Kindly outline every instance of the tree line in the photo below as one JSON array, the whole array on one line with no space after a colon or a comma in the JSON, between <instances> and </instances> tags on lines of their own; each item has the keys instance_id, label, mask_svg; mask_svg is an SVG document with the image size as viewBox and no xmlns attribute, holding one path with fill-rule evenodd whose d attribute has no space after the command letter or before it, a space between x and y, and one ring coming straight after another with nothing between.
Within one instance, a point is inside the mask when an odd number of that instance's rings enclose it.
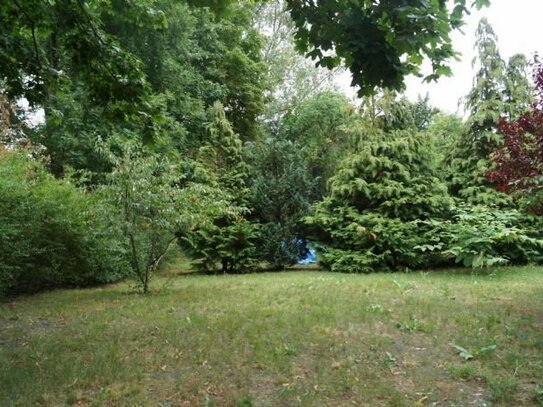
<instances>
[{"instance_id":1,"label":"tree line","mask_svg":"<svg viewBox=\"0 0 543 407\"><path fill-rule=\"evenodd\" d=\"M57 286L79 286L115 281L132 275L145 293L169 248L176 244L203 271L228 273L269 268L278 270L297 263L312 246L318 253L320 265L335 271L354 272L432 268L459 264L476 267L541 261L540 202L537 194L540 171L540 105L536 103L526 57L518 54L506 63L501 59L492 27L483 19L477 32L478 68L473 87L464 102L470 114L466 122L433 108L426 97L413 102L401 96L404 76L418 71L424 55L432 61L434 69L428 80L447 74L446 60L455 54L448 34L461 25L466 2L457 0L452 11L439 2L413 2L403 7L386 3L362 2L354 6L340 1L318 9L299 1L244 2L143 1L16 0L0 5L1 46L0 73L1 142L0 157L0 290L6 293L29 292ZM334 80L327 70L342 66L349 70L360 91L357 107L334 90ZM541 90L541 68L535 65L536 84ZM296 53L298 49L316 61L318 66Z\"/></svg>"}]
</instances>

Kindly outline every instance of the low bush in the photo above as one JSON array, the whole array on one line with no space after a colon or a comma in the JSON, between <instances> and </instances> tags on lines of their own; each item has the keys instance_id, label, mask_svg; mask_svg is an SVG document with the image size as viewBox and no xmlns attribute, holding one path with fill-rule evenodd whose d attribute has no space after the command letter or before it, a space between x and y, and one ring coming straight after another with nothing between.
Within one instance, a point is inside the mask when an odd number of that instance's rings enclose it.
<instances>
[{"instance_id":1,"label":"low bush","mask_svg":"<svg viewBox=\"0 0 543 407\"><path fill-rule=\"evenodd\" d=\"M543 247L543 240L538 236L540 228L534 226L539 222L538 218L514 209L503 209L479 205L475 206L465 204L461 204L454 209L452 218L447 220L430 220L422 223L433 228L431 241L417 247L421 254L434 253L440 252L442 256L466 267L480 267L509 264L520 265L531 263L540 263L543 259L541 254Z\"/></svg>"}]
</instances>

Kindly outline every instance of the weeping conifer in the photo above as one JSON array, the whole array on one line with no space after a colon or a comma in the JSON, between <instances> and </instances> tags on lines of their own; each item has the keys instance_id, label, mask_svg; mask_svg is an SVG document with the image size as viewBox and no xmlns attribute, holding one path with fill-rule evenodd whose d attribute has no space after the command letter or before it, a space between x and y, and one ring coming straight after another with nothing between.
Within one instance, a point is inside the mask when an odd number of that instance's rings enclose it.
<instances>
[{"instance_id":1,"label":"weeping conifer","mask_svg":"<svg viewBox=\"0 0 543 407\"><path fill-rule=\"evenodd\" d=\"M322 244L319 260L322 265L334 271L349 272L369 272L381 269L419 268L433 264L437 259L430 254L422 255L414 247L431 241L430 230L423 222L435 217L445 216L451 206L451 200L444 185L437 176L431 143L422 135L412 130L397 130L386 133L381 130L359 127L356 131L361 142L358 151L344 160L340 169L330 182L331 194L315 207L315 214L306 220L313 232L313 238Z\"/></svg>"}]
</instances>

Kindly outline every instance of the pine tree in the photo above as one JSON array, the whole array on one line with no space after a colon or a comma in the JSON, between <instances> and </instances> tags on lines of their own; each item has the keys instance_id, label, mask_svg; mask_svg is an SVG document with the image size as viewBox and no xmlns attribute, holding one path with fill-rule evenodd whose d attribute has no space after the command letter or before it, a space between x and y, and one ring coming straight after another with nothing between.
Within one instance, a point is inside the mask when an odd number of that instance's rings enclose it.
<instances>
[{"instance_id":1,"label":"pine tree","mask_svg":"<svg viewBox=\"0 0 543 407\"><path fill-rule=\"evenodd\" d=\"M254 264L256 260L255 242L258 236L257 231L257 226L247 219L248 210L247 205L249 190L246 185L248 173L248 167L243 158L243 147L239 136L235 134L230 123L227 119L222 104L217 101L208 111L208 121L206 128L208 137L206 143L199 149L198 160L201 166L200 171L204 173L208 183L221 189L229 198L228 209L218 216L209 224L196 228L182 236L181 245L194 260L197 267L210 271L215 271L219 265L223 273L239 271Z\"/></svg>"},{"instance_id":2,"label":"pine tree","mask_svg":"<svg viewBox=\"0 0 543 407\"><path fill-rule=\"evenodd\" d=\"M427 236L424 221L444 215L449 210L451 203L444 184L439 180L434 163L431 158L435 155L432 150L432 146L424 136L411 130L397 130L386 133L381 130L360 125L353 130L361 140L359 150L344 160L340 169L331 181L331 194L315 207L315 214L306 220L314 233L312 237L323 245L319 259L321 264L334 271L353 272L368 272L377 269L396 269L404 267L423 267L432 263L428 257L421 254L414 248L431 240L431 236Z\"/></svg>"},{"instance_id":3,"label":"pine tree","mask_svg":"<svg viewBox=\"0 0 543 407\"><path fill-rule=\"evenodd\" d=\"M452 195L472 204L482 204L504 206L510 205L510 201L506 195L496 191L484 174L490 170L492 165L489 156L501 143L502 137L496 130L497 124L502 113L505 109L504 97L505 87L505 74L506 66L499 53L497 43L497 37L487 20L483 18L480 22L477 30L475 47L479 54L473 61L473 66L477 68L472 89L465 99L465 106L470 114L465 130L455 144L446 160L450 170L448 177L449 189Z\"/></svg>"}]
</instances>

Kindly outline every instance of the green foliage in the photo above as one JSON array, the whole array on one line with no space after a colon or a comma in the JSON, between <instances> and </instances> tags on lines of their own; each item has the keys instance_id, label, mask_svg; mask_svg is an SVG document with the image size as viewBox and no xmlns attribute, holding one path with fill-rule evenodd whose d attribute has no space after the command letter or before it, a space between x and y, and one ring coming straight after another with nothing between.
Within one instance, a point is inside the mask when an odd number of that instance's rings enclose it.
<instances>
[{"instance_id":1,"label":"green foliage","mask_svg":"<svg viewBox=\"0 0 543 407\"><path fill-rule=\"evenodd\" d=\"M431 328L418 319L412 314L408 320L404 321L400 321L396 323L396 326L400 331L409 333L416 332L431 332Z\"/></svg>"},{"instance_id":2,"label":"green foliage","mask_svg":"<svg viewBox=\"0 0 543 407\"><path fill-rule=\"evenodd\" d=\"M113 2L111 9L104 13L105 29L117 38L122 47L137 57L142 63L142 68L155 93L166 94L168 97L164 104L168 114L185 127L190 135L203 133L202 123L205 119L205 110L218 100L226 107L228 117L237 133L247 139L255 138L259 131L256 119L265 110L263 94L266 87L265 75L266 69L260 55L262 40L252 25L252 6L247 3L230 2L221 4L224 12L218 14L196 2L156 0L149 4L142 3L140 7L124 2Z\"/></svg>"},{"instance_id":3,"label":"green foliage","mask_svg":"<svg viewBox=\"0 0 543 407\"><path fill-rule=\"evenodd\" d=\"M315 214L306 220L313 231L313 238L324 246L319 258L324 266L334 271L357 272L369 272L378 269L393 269L424 267L435 264L436 255L422 255L414 248L428 240L431 228L423 226L420 220L427 220L444 215L448 212L452 203L446 192L446 188L436 176L436 170L432 161L432 149L423 135L409 131L397 131L386 133L379 130L360 127L355 129L361 142L358 151L344 160L338 172L331 180L331 194L315 206Z\"/></svg>"},{"instance_id":4,"label":"green foliage","mask_svg":"<svg viewBox=\"0 0 543 407\"><path fill-rule=\"evenodd\" d=\"M433 116L429 125L426 130L427 134L432 138L436 144L436 148L442 157L444 158L446 154L453 146L456 141L462 134L464 130L464 124L461 118L455 115L451 115L442 113L438 113Z\"/></svg>"},{"instance_id":5,"label":"green foliage","mask_svg":"<svg viewBox=\"0 0 543 407\"><path fill-rule=\"evenodd\" d=\"M543 386L542 386L538 384L534 388L534 399L539 406L543 405Z\"/></svg>"},{"instance_id":6,"label":"green foliage","mask_svg":"<svg viewBox=\"0 0 543 407\"><path fill-rule=\"evenodd\" d=\"M329 179L335 172L339 163L353 146L350 138L345 131L345 127L354 122L356 116L353 108L343 95L331 92L322 92L302 103L284 118L280 132L280 136L293 142L305 158L311 175L317 181L317 186L315 196L309 199L316 200L321 199L326 193L328 189L327 184Z\"/></svg>"},{"instance_id":7,"label":"green foliage","mask_svg":"<svg viewBox=\"0 0 543 407\"><path fill-rule=\"evenodd\" d=\"M411 102L405 97L399 97L397 93L389 90L385 90L377 95L373 95L362 99L362 116L374 126L378 127L386 131L412 129L423 130L427 128L431 122L432 118L439 110L429 105L429 96L427 95L423 98L419 95L417 102Z\"/></svg>"},{"instance_id":8,"label":"green foliage","mask_svg":"<svg viewBox=\"0 0 543 407\"><path fill-rule=\"evenodd\" d=\"M423 97L419 94L416 102L412 103L413 116L415 128L420 131L428 129L430 125L434 123L434 116L440 113L439 109L433 107L430 103L429 95L427 94Z\"/></svg>"},{"instance_id":9,"label":"green foliage","mask_svg":"<svg viewBox=\"0 0 543 407\"><path fill-rule=\"evenodd\" d=\"M11 2L3 2L0 6L0 32L2 39L0 66L0 73L5 82L6 93L12 100L24 96L34 107L45 103L50 95L67 81L84 82L92 98L96 100L122 102L128 105L144 97L147 90L146 82L139 61L128 52L118 46L118 41L104 30L101 15L105 8L104 2L97 0L82 2L74 2L66 0L41 1L37 0L19 0Z\"/></svg>"},{"instance_id":10,"label":"green foliage","mask_svg":"<svg viewBox=\"0 0 543 407\"><path fill-rule=\"evenodd\" d=\"M484 205L504 207L511 207L512 203L511 197L501 191L497 191L492 183L484 176L493 168L489 156L482 158L478 156L473 152L474 138L464 133L462 137L457 142L445 160L448 170L446 175L451 195L457 197L463 201L475 205Z\"/></svg>"},{"instance_id":11,"label":"green foliage","mask_svg":"<svg viewBox=\"0 0 543 407\"><path fill-rule=\"evenodd\" d=\"M482 19L477 29L475 46L479 54L472 64L478 68L474 80L473 87L465 99L465 105L470 114L467 128L456 141L446 158L445 162L450 168L448 179L449 189L452 195L472 204L495 205L506 206L510 205L510 201L506 195L496 191L484 175L492 166L489 155L501 142L502 137L496 132L497 122L503 110L502 92L504 79L505 64L499 54L496 35L486 19Z\"/></svg>"},{"instance_id":12,"label":"green foliage","mask_svg":"<svg viewBox=\"0 0 543 407\"><path fill-rule=\"evenodd\" d=\"M335 72L321 67L316 67L312 61L302 56L296 51L294 35L295 27L291 17L286 9L284 0L270 0L256 7L254 15L255 25L265 38L265 43L262 50L263 54L263 60L266 64L268 69L267 79L269 87L267 91L267 108L263 120L269 127L276 128L285 114L294 110L305 101L324 91L334 90L334 80Z\"/></svg>"},{"instance_id":13,"label":"green foliage","mask_svg":"<svg viewBox=\"0 0 543 407\"><path fill-rule=\"evenodd\" d=\"M530 229L521 227L523 223L531 223L532 217L512 209L503 209L481 206L458 205L454 210L452 219L448 220L443 219L426 222L434 228L432 242L418 247L421 253L439 252L446 257L454 259L455 263L472 268L509 264L527 264L533 262L541 262L542 258L541 253L543 246L543 240L533 235Z\"/></svg>"},{"instance_id":14,"label":"green foliage","mask_svg":"<svg viewBox=\"0 0 543 407\"><path fill-rule=\"evenodd\" d=\"M526 56L522 54L515 54L510 58L506 67L505 76L505 85L503 93L505 113L508 120L514 120L518 119L520 115L528 111L531 106L534 102L534 89L529 80L528 67L528 62Z\"/></svg>"},{"instance_id":15,"label":"green foliage","mask_svg":"<svg viewBox=\"0 0 543 407\"><path fill-rule=\"evenodd\" d=\"M108 176L109 183L100 189L105 198L111 201L110 217L112 230L122 235L122 243L128 256L132 275L144 293L148 292L151 277L156 271L167 252L176 239L176 233L180 230L186 230L206 221L218 209L221 202L215 191L198 184L179 185L180 175L176 167L166 159L150 155L139 145L126 144L119 158L109 152L108 157L115 165L112 172Z\"/></svg>"},{"instance_id":16,"label":"green foliage","mask_svg":"<svg viewBox=\"0 0 543 407\"><path fill-rule=\"evenodd\" d=\"M53 173L60 177L68 167L99 172L110 171L108 163L95 153L94 146L98 139L106 139L113 134L126 133L156 152L195 151L200 147L205 131L204 127L206 109L219 99L224 104L235 129L245 139L255 139L261 130L256 118L264 112L265 66L261 60L261 38L252 26L252 4L232 2L207 8L186 1L174 2L161 0L128 2L95 0L83 2L19 0L0 6L0 31L2 38L0 65L1 91L14 101L24 96L34 108L43 108L44 124L29 134L34 144L44 146Z\"/></svg>"},{"instance_id":17,"label":"green foliage","mask_svg":"<svg viewBox=\"0 0 543 407\"><path fill-rule=\"evenodd\" d=\"M501 113L515 118L530 104L532 90L526 78L526 58L516 54L507 66L498 53L496 36L485 19L477 30L477 72L473 88L464 102L471 115L466 126L457 118L437 115L425 97L414 103L386 89L376 96L376 87L402 88L405 74L418 73L424 56L429 57L434 71L426 80L450 73L445 61L454 56L449 34L461 25L467 1L454 0L452 12L444 1L407 1L402 4L366 0L317 2L289 0L256 6L254 1L117 1L19 0L0 5L0 104L2 140L14 145L28 134L38 153L47 156L49 169L58 178L71 173L86 174L87 195L66 181L53 181L39 163L3 152L5 179L0 180L4 225L0 225L0 236L16 248L5 255L0 281L6 290L30 290L64 284L85 284L116 279L129 269L144 291L171 244L178 239L188 255L204 270L230 272L247 269L263 259L278 269L294 263L306 252L306 232L300 220L311 213L311 204L319 200L307 220L312 235L321 245L321 264L335 271L362 272L436 266L454 262L473 267L541 261L541 236L527 217L511 209L513 200L496 190L484 175L493 168L488 155L503 142L495 127ZM329 77L294 55L294 35L299 48L327 69L346 64L365 98L359 117L345 98L332 92L315 93ZM26 98L33 109L43 109L45 121L23 132L23 113L7 102ZM264 120L276 139L262 140ZM107 151L95 150L99 139L108 141ZM455 206L449 194L466 204ZM273 101L266 112L265 94ZM254 26L260 24L268 43ZM55 204L63 208L52 214Z\"/></svg>"},{"instance_id":18,"label":"green foliage","mask_svg":"<svg viewBox=\"0 0 543 407\"><path fill-rule=\"evenodd\" d=\"M232 213L232 209L215 217L210 225L200 226L183 234L181 246L194 260L194 266L199 269L207 271L216 271L219 266L223 273L232 272L242 272L255 265L257 259L256 242L259 237L257 225L251 223L244 218L243 213Z\"/></svg>"},{"instance_id":19,"label":"green foliage","mask_svg":"<svg viewBox=\"0 0 543 407\"><path fill-rule=\"evenodd\" d=\"M118 242L118 235L110 232L103 218L102 204L94 197L77 188L68 181L56 180L46 173L43 165L25 156L25 152L15 153L0 150L0 248L0 292L18 293L39 291L48 288L63 286L80 286L115 281L125 276L127 271L123 256L122 248Z\"/></svg>"},{"instance_id":20,"label":"green foliage","mask_svg":"<svg viewBox=\"0 0 543 407\"><path fill-rule=\"evenodd\" d=\"M310 174L306 159L297 145L289 141L268 138L261 143L253 145L248 152L249 158L253 164L249 184L251 190L250 199L250 206L252 210L252 217L261 224L260 235L257 250L261 259L268 262L273 268L279 269L295 263L305 254L307 249L303 235L301 221L303 217L309 214L312 194L314 195L315 183Z\"/></svg>"},{"instance_id":21,"label":"green foliage","mask_svg":"<svg viewBox=\"0 0 543 407\"><path fill-rule=\"evenodd\" d=\"M0 148L8 145L14 147L25 145L27 141L25 131L27 126L25 122L20 120L19 108L16 106L4 95L0 92ZM0 90L2 87L2 83L0 80Z\"/></svg>"},{"instance_id":22,"label":"green foliage","mask_svg":"<svg viewBox=\"0 0 543 407\"><path fill-rule=\"evenodd\" d=\"M541 241L524 214L514 210L498 209L496 205L508 205L511 201L506 195L492 189L483 178L489 164L488 157L470 151L467 145L484 142L479 138L460 138L460 142L465 142L464 156L456 158L464 170L473 164L477 171L460 171L451 175L456 182L464 182L463 189L455 192L468 202L486 202L494 206L472 206L465 204L455 207L440 179L444 173L437 168L444 161L433 144L449 149L459 134L465 135L462 122L456 118L439 116L432 122L432 108L418 109L427 120L415 120L418 106L385 92L382 97L369 99L364 112L369 123L360 122L349 127L349 139L358 141L360 145L356 153L345 159L330 183L330 194L315 206L315 212L307 221L313 233L312 237L322 245L319 259L322 265L334 271L355 272L369 272L379 269L392 270L444 265L455 262L467 267L479 267L503 264L524 264L540 260ZM419 127L429 127L421 133L415 133ZM481 180L474 178L474 173L480 174ZM470 175L472 183L464 181ZM417 105L426 104L422 98ZM416 122L429 124L417 126Z\"/></svg>"},{"instance_id":23,"label":"green foliage","mask_svg":"<svg viewBox=\"0 0 543 407\"><path fill-rule=\"evenodd\" d=\"M238 135L234 132L230 123L227 119L222 104L217 102L207 112L208 117L206 127L208 136L207 141L199 150L198 156L199 166L206 179L206 184L222 192L227 204L208 223L195 226L187 230L178 232L181 237L180 244L194 260L197 267L209 271L215 271L220 264L223 272L230 272L243 270L253 265L256 261L256 251L255 244L258 226L250 222L246 217L248 213L247 202L249 191L246 185L248 173L248 167L244 160L242 152L242 143Z\"/></svg>"},{"instance_id":24,"label":"green foliage","mask_svg":"<svg viewBox=\"0 0 543 407\"><path fill-rule=\"evenodd\" d=\"M446 64L448 60L456 55L452 47L450 32L462 25L463 15L468 12L465 0L454 0L453 9L450 13L446 2L434 1L376 2L371 0L357 1L330 1L325 4L300 0L286 0L287 6L296 25L296 37L298 47L321 66L332 68L344 64L352 73L352 84L360 86L359 95L368 95L373 93L376 87L400 90L404 88L404 77L410 74L420 75L420 68L426 56L432 63L433 73L427 76L425 80L434 80L441 76L451 74L450 68ZM489 2L479 0L472 2L479 7Z\"/></svg>"},{"instance_id":25,"label":"green foliage","mask_svg":"<svg viewBox=\"0 0 543 407\"><path fill-rule=\"evenodd\" d=\"M503 114L513 117L524 111L530 103L532 91L526 76L526 58L521 55L514 56L507 66L501 58L498 49L497 38L492 28L486 19L481 19L476 34L476 47L478 54L472 63L477 69L472 89L465 99L465 105L470 114L466 130L461 133L447 155L445 163L449 168L448 181L450 193L468 203L506 207L512 206L512 200L507 195L496 191L495 187L485 175L494 168L489 155L503 143L503 136L496 130L499 119Z\"/></svg>"},{"instance_id":26,"label":"green foliage","mask_svg":"<svg viewBox=\"0 0 543 407\"><path fill-rule=\"evenodd\" d=\"M500 55L498 48L498 40L491 26L487 20L484 18L480 20L476 33L476 39L475 48L478 53L472 64L476 70L472 88L465 99L465 105L470 114L470 123L472 132L481 132L493 130L503 110L504 103L502 98L505 76L505 64ZM490 151L492 147L487 144L478 146L477 153L480 154Z\"/></svg>"}]
</instances>

